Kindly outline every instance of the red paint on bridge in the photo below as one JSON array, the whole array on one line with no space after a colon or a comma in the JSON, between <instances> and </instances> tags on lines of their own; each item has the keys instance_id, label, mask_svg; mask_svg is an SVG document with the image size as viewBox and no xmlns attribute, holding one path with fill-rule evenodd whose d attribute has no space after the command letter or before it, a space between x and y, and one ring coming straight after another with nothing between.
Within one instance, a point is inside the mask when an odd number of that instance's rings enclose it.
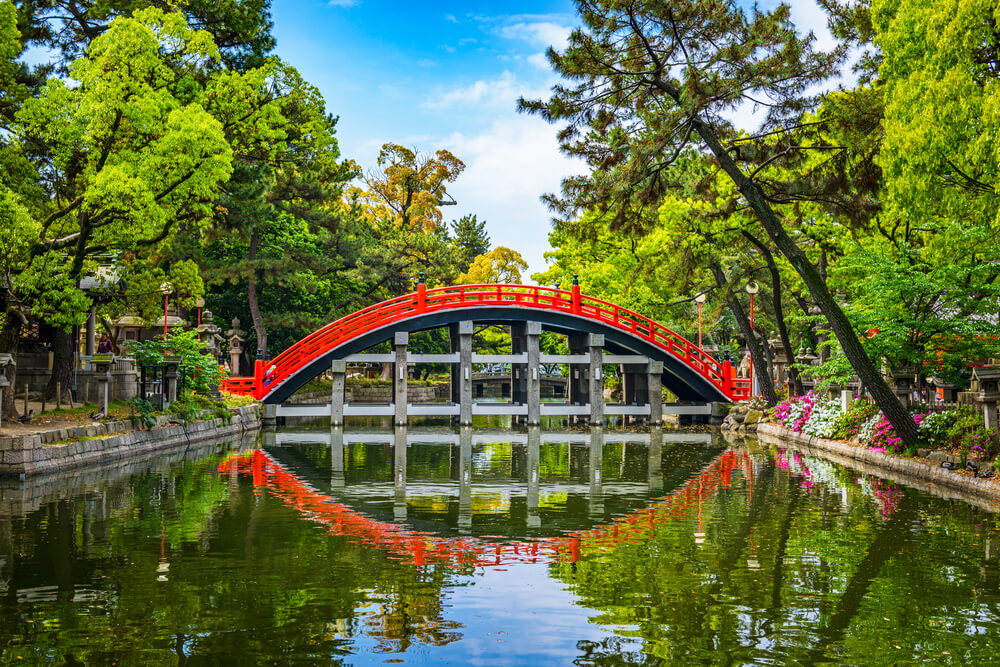
<instances>
[{"instance_id":1,"label":"red paint on bridge","mask_svg":"<svg viewBox=\"0 0 1000 667\"><path fill-rule=\"evenodd\" d=\"M681 361L716 387L730 400L734 401L749 397L750 379L737 378L729 361L719 362L696 345L657 322L614 304L582 294L578 285L569 291L539 286L507 285L467 285L427 289L421 284L416 292L378 303L328 324L290 347L271 361L255 362L254 377L233 377L223 381L221 388L231 393L251 395L260 400L294 374L330 351L374 330L408 319L430 313L476 307L513 307L573 315L623 331L654 345Z\"/></svg>"},{"instance_id":2,"label":"red paint on bridge","mask_svg":"<svg viewBox=\"0 0 1000 667\"><path fill-rule=\"evenodd\" d=\"M604 552L626 543L634 543L647 538L656 527L684 515L700 505L706 494L718 487L730 487L733 468L741 465L748 480L752 480L751 463L748 453L728 450L683 486L658 500L652 505L589 530L524 542L519 541L495 542L473 537L441 537L427 532L414 530L405 525L380 521L369 517L323 494L301 479L261 449L248 453L232 455L219 465L219 475L247 474L252 476L255 493L267 492L309 519L327 527L332 534L356 538L361 545L376 548L407 559L413 565L449 564L459 567L501 567L530 563L575 562L588 554Z\"/></svg>"}]
</instances>

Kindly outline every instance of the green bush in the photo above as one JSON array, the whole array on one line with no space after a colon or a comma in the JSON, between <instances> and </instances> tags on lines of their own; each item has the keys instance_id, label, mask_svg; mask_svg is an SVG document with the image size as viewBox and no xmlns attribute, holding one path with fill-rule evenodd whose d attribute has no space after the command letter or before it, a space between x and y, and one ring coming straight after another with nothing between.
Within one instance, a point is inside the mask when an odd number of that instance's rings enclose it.
<instances>
[{"instance_id":1,"label":"green bush","mask_svg":"<svg viewBox=\"0 0 1000 667\"><path fill-rule=\"evenodd\" d=\"M130 409L130 417L134 420L138 420L144 425L147 430L151 428L155 425L155 419L153 415L154 410L152 404L147 400L141 397L136 396L127 403Z\"/></svg>"},{"instance_id":2,"label":"green bush","mask_svg":"<svg viewBox=\"0 0 1000 667\"><path fill-rule=\"evenodd\" d=\"M963 457L974 450L982 456L997 454L998 449L996 434L986 429L981 412L972 406L961 406L955 411L956 417L948 432L948 441L952 447L957 448Z\"/></svg>"},{"instance_id":3,"label":"green bush","mask_svg":"<svg viewBox=\"0 0 1000 667\"><path fill-rule=\"evenodd\" d=\"M202 353L203 343L199 340L195 331L184 331L167 336L165 340L162 335L150 340L130 343L127 348L140 366L161 366L164 355L172 355L181 357L179 372L181 384L187 388L203 394L208 392L222 380L222 371L213 356Z\"/></svg>"},{"instance_id":4,"label":"green bush","mask_svg":"<svg viewBox=\"0 0 1000 667\"><path fill-rule=\"evenodd\" d=\"M858 401L847 411L842 413L834 419L833 430L833 437L839 439L848 439L858 435L862 427L874 418L879 413L878 406L862 401Z\"/></svg>"}]
</instances>

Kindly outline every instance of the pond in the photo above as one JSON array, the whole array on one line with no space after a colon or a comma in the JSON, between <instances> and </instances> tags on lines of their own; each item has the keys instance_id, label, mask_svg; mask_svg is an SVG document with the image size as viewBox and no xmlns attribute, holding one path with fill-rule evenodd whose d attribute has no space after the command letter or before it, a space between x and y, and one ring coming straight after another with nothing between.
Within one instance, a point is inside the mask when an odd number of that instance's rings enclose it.
<instances>
[{"instance_id":1,"label":"pond","mask_svg":"<svg viewBox=\"0 0 1000 667\"><path fill-rule=\"evenodd\" d=\"M700 432L409 428L395 430L278 431L248 443L225 443L180 451L98 472L86 471L24 482L0 480L0 664L176 665L196 660L217 664L441 663L489 665L718 663L723 664L986 664L994 661L1000 636L1000 572L997 516L787 449Z\"/></svg>"}]
</instances>

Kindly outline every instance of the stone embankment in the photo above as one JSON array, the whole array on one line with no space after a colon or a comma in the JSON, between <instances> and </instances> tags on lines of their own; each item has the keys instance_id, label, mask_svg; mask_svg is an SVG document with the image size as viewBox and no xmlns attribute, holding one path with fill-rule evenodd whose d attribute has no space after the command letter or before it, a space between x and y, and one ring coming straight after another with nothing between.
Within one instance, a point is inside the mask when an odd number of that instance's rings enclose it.
<instances>
[{"instance_id":1,"label":"stone embankment","mask_svg":"<svg viewBox=\"0 0 1000 667\"><path fill-rule=\"evenodd\" d=\"M767 423L765 414L744 404L735 404L723 422L722 430L737 436L755 434L762 443L793 447L809 453L814 453L840 464L880 477L920 489L945 498L955 498L994 511L1000 511L1000 485L996 478L984 479L976 477L966 471L941 467L940 461L954 458L935 456L925 450L918 450L928 458L908 458L872 450L858 443L831 440L793 431L775 423Z\"/></svg>"},{"instance_id":2,"label":"stone embankment","mask_svg":"<svg viewBox=\"0 0 1000 667\"><path fill-rule=\"evenodd\" d=\"M260 428L260 417L257 405L230 409L228 418L214 417L183 423L173 416L159 416L154 427L148 430L137 430L132 420L110 421L77 427L57 429L35 434L12 436L0 436L0 476L17 476L22 477L126 458L179 445L185 445L210 439L218 439L235 436ZM203 417L213 413L205 410Z\"/></svg>"}]
</instances>

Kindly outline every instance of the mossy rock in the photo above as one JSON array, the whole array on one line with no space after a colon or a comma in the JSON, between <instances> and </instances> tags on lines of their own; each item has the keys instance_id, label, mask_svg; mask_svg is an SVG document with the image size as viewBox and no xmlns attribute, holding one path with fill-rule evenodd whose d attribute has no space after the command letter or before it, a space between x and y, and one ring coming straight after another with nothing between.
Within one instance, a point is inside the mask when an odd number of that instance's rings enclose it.
<instances>
[{"instance_id":1,"label":"mossy rock","mask_svg":"<svg viewBox=\"0 0 1000 667\"><path fill-rule=\"evenodd\" d=\"M756 424L763 420L763 412L759 410L753 410L749 410L745 416L744 423L748 425L752 424Z\"/></svg>"}]
</instances>

